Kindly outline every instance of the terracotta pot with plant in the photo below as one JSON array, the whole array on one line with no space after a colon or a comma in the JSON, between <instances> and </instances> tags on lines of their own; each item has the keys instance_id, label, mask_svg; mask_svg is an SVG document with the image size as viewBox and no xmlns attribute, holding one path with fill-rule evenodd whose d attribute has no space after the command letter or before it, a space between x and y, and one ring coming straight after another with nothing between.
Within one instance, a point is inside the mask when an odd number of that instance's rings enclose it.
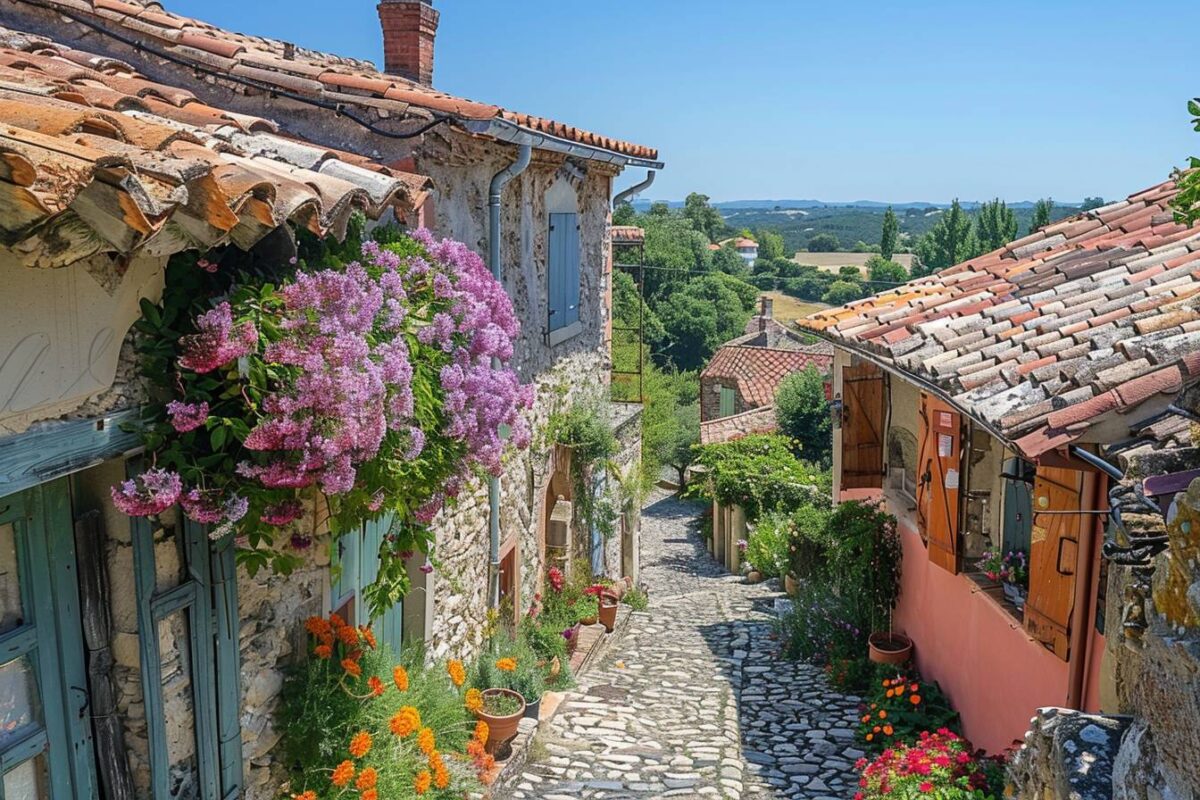
<instances>
[{"instance_id":1,"label":"terracotta pot with plant","mask_svg":"<svg viewBox=\"0 0 1200 800\"><path fill-rule=\"evenodd\" d=\"M901 665L905 663L911 658L913 649L913 641L905 635L893 632L875 632L868 637L869 658L872 662L891 665Z\"/></svg>"},{"instance_id":2,"label":"terracotta pot with plant","mask_svg":"<svg viewBox=\"0 0 1200 800\"><path fill-rule=\"evenodd\" d=\"M599 621L608 633L612 633L615 627L617 611L619 604L619 598L614 594L605 588L603 588L598 595L599 606L598 615Z\"/></svg>"},{"instance_id":3,"label":"terracotta pot with plant","mask_svg":"<svg viewBox=\"0 0 1200 800\"><path fill-rule=\"evenodd\" d=\"M520 693L510 689L491 688L482 691L482 705L474 711L475 716L488 725L488 737L485 750L494 756L500 746L506 743L516 735L519 723L525 713L526 703Z\"/></svg>"}]
</instances>

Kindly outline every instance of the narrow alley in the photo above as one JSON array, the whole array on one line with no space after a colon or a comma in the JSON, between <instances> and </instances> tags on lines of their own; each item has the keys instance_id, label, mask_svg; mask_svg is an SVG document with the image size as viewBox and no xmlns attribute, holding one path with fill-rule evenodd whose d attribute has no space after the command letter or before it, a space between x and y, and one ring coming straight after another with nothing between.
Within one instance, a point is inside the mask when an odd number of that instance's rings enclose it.
<instances>
[{"instance_id":1,"label":"narrow alley","mask_svg":"<svg viewBox=\"0 0 1200 800\"><path fill-rule=\"evenodd\" d=\"M511 796L518 799L566 800L570 798L682 797L843 799L851 796L856 779L851 767L861 754L852 739L858 700L830 691L819 668L777 659L770 618L775 598L782 596L770 582L751 586L721 569L706 553L697 532L699 507L659 492L643 511L643 579L650 592L650 610L634 614L624 636L610 645L603 663L586 675L535 744L532 757Z\"/></svg>"}]
</instances>

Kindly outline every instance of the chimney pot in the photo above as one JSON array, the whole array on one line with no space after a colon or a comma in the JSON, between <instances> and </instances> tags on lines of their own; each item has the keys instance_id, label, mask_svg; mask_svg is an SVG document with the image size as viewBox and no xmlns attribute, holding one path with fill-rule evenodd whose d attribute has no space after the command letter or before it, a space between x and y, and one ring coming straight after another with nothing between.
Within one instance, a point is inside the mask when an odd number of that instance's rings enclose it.
<instances>
[{"instance_id":1,"label":"chimney pot","mask_svg":"<svg viewBox=\"0 0 1200 800\"><path fill-rule=\"evenodd\" d=\"M381 0L377 8L383 33L384 55L384 72L402 77L425 86L432 86L435 39L440 15L427 0Z\"/></svg>"}]
</instances>

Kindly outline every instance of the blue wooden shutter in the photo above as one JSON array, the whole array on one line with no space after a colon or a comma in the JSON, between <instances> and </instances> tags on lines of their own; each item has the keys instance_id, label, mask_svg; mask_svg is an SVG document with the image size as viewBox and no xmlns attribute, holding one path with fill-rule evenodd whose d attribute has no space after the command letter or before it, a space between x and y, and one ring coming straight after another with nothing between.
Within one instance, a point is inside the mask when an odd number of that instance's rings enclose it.
<instances>
[{"instance_id":1,"label":"blue wooden shutter","mask_svg":"<svg viewBox=\"0 0 1200 800\"><path fill-rule=\"evenodd\" d=\"M221 798L238 798L241 794L243 773L240 713L240 631L235 550L232 536L227 536L220 542L215 544L212 555L213 588L215 613L217 714L218 747L221 771Z\"/></svg>"},{"instance_id":2,"label":"blue wooden shutter","mask_svg":"<svg viewBox=\"0 0 1200 800\"><path fill-rule=\"evenodd\" d=\"M365 523L361 559L359 595L364 588L375 581L378 576L380 565L380 551L386 536L392 525L393 515L388 514L381 518ZM399 601L382 615L371 619L371 624L379 642L390 649L395 655L400 652L402 640L403 601ZM362 607L364 619L371 612L364 602Z\"/></svg>"},{"instance_id":3,"label":"blue wooden shutter","mask_svg":"<svg viewBox=\"0 0 1200 800\"><path fill-rule=\"evenodd\" d=\"M566 309L565 325L573 324L579 321L580 288L580 240L578 214L566 214L566 251L564 255L565 274L564 281L564 302Z\"/></svg>"},{"instance_id":4,"label":"blue wooden shutter","mask_svg":"<svg viewBox=\"0 0 1200 800\"><path fill-rule=\"evenodd\" d=\"M574 213L551 213L550 217L548 255L548 331L554 331L579 321L580 277L580 241L578 215Z\"/></svg>"}]
</instances>

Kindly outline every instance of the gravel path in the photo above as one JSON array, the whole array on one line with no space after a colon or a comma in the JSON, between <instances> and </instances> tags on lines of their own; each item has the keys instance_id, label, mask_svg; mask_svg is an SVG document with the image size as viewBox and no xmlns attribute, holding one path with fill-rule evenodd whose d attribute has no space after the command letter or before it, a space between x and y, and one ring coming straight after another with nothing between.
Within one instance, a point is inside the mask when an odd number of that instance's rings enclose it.
<instances>
[{"instance_id":1,"label":"gravel path","mask_svg":"<svg viewBox=\"0 0 1200 800\"><path fill-rule=\"evenodd\" d=\"M610 644L606 656L565 701L548 728L539 733L528 764L510 797L549 800L680 797L826 800L852 798L857 783L851 765L861 755L852 741L858 699L830 691L819 668L778 659L769 619L778 588L772 584L749 585L725 572L705 551L695 527L699 508L662 493L654 496L642 515L642 581L649 587L651 604L647 613L635 613L621 639Z\"/></svg>"}]
</instances>

